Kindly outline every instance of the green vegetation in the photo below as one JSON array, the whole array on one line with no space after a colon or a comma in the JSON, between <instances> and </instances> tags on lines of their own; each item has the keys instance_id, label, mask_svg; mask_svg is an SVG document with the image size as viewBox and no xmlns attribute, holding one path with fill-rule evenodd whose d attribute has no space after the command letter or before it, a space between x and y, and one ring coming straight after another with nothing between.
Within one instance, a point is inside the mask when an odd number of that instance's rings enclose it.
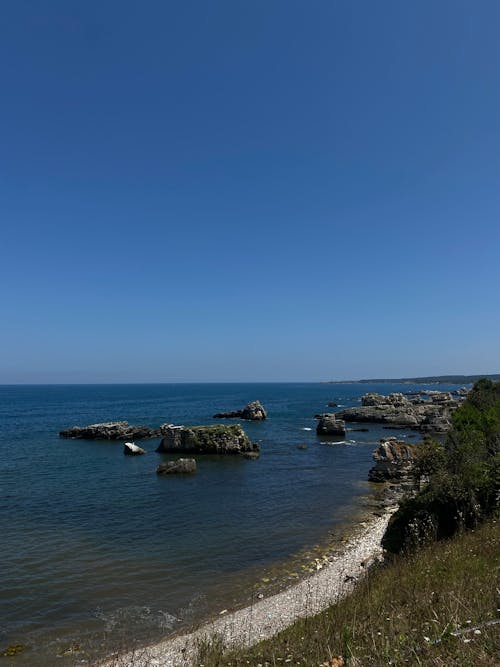
<instances>
[{"instance_id":1,"label":"green vegetation","mask_svg":"<svg viewBox=\"0 0 500 667\"><path fill-rule=\"evenodd\" d=\"M245 667L249 666L275 667L279 665L373 667L384 665L436 667L495 667L500 653L500 618L498 610L498 569L500 565L500 523L492 518L476 530L458 535L454 539L434 543L409 556L395 556L390 564L374 569L356 588L353 594L319 615L301 620L275 637L254 647L224 654L223 648L218 641L203 647L198 662L206 667Z\"/></svg>"},{"instance_id":2,"label":"green vegetation","mask_svg":"<svg viewBox=\"0 0 500 667\"><path fill-rule=\"evenodd\" d=\"M26 646L21 644L17 644L15 645L11 645L5 648L0 654L1 657L12 657L17 655L23 652L26 648Z\"/></svg>"},{"instance_id":3,"label":"green vegetation","mask_svg":"<svg viewBox=\"0 0 500 667\"><path fill-rule=\"evenodd\" d=\"M382 545L391 552L410 550L427 542L452 536L460 529L473 527L497 509L500 489L500 384L487 379L482 379L476 383L464 404L454 414L452 430L443 444L428 439L424 442L415 471L418 483L427 477L428 481L417 495L403 500L398 511L391 520Z\"/></svg>"}]
</instances>

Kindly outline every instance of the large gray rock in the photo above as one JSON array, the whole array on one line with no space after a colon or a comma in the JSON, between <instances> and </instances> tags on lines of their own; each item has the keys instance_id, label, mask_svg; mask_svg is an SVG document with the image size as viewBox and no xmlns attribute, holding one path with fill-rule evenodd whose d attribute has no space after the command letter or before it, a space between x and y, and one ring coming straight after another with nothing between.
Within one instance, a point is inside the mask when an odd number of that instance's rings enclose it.
<instances>
[{"instance_id":1,"label":"large gray rock","mask_svg":"<svg viewBox=\"0 0 500 667\"><path fill-rule=\"evenodd\" d=\"M213 416L215 418L236 418L245 420L260 421L267 419L267 412L258 400L249 403L242 409L233 411L218 413Z\"/></svg>"},{"instance_id":2,"label":"large gray rock","mask_svg":"<svg viewBox=\"0 0 500 667\"><path fill-rule=\"evenodd\" d=\"M316 429L317 435L345 436L346 432L345 426L345 422L343 420L337 419L335 414L327 414L322 415L317 425Z\"/></svg>"},{"instance_id":3,"label":"large gray rock","mask_svg":"<svg viewBox=\"0 0 500 667\"><path fill-rule=\"evenodd\" d=\"M251 442L239 424L226 425L192 426L192 427L168 425L164 425L160 427L163 438L156 452L179 453L214 454L242 454L246 452L259 452L259 446Z\"/></svg>"},{"instance_id":4,"label":"large gray rock","mask_svg":"<svg viewBox=\"0 0 500 667\"><path fill-rule=\"evenodd\" d=\"M400 425L404 427L417 427L419 424L419 420L412 406L407 406L401 407L390 404L384 404L376 406L359 406L345 409L335 413L337 419L341 419L347 422L358 422L362 423L366 422L387 424L394 425Z\"/></svg>"},{"instance_id":5,"label":"large gray rock","mask_svg":"<svg viewBox=\"0 0 500 667\"><path fill-rule=\"evenodd\" d=\"M159 429L153 429L146 426L137 426L131 425L125 421L120 422L111 422L94 424L86 426L77 426L64 430L59 433L59 437L66 438L97 440L139 440L154 437L158 437L160 433Z\"/></svg>"},{"instance_id":6,"label":"large gray rock","mask_svg":"<svg viewBox=\"0 0 500 667\"><path fill-rule=\"evenodd\" d=\"M370 470L368 474L369 481L375 482L398 481L403 481L407 479L413 467L418 445L398 441L394 438L382 439L373 456L375 464Z\"/></svg>"},{"instance_id":7,"label":"large gray rock","mask_svg":"<svg viewBox=\"0 0 500 667\"><path fill-rule=\"evenodd\" d=\"M161 475L176 474L192 474L196 472L196 463L195 459L181 458L177 460L173 460L162 463L157 467L156 472Z\"/></svg>"},{"instance_id":8,"label":"large gray rock","mask_svg":"<svg viewBox=\"0 0 500 667\"><path fill-rule=\"evenodd\" d=\"M394 393L387 396L374 393L366 394L362 397L362 406L345 409L335 413L337 419L342 419L347 422L369 422L422 430L422 431L443 433L448 431L451 427L451 415L461 402L452 398L449 392L436 392L426 393L427 399L421 398L422 394L408 398L402 394Z\"/></svg>"}]
</instances>

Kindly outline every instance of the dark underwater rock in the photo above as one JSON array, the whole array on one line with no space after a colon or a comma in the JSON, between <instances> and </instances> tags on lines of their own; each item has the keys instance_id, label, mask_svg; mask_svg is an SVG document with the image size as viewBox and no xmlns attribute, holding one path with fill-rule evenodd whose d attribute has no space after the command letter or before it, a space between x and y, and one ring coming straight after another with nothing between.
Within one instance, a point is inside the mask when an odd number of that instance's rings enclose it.
<instances>
[{"instance_id":1,"label":"dark underwater rock","mask_svg":"<svg viewBox=\"0 0 500 667\"><path fill-rule=\"evenodd\" d=\"M160 475L177 474L194 474L196 471L196 460L189 458L179 458L181 459L168 461L160 464L156 469L156 473Z\"/></svg>"},{"instance_id":2,"label":"dark underwater rock","mask_svg":"<svg viewBox=\"0 0 500 667\"><path fill-rule=\"evenodd\" d=\"M260 456L260 451L254 450L256 451L247 451L243 452L242 457L248 460L255 460L259 458Z\"/></svg>"}]
</instances>

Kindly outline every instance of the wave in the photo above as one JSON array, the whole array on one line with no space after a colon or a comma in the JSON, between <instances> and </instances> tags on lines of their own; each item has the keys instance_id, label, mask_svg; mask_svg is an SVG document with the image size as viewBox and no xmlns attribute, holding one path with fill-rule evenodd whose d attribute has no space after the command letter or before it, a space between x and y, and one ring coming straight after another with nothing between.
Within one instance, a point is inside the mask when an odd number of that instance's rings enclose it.
<instances>
[{"instance_id":1,"label":"wave","mask_svg":"<svg viewBox=\"0 0 500 667\"><path fill-rule=\"evenodd\" d=\"M351 440L335 441L331 440L333 441L320 441L320 444L331 445L338 445L342 444L347 445L357 444L356 440Z\"/></svg>"}]
</instances>

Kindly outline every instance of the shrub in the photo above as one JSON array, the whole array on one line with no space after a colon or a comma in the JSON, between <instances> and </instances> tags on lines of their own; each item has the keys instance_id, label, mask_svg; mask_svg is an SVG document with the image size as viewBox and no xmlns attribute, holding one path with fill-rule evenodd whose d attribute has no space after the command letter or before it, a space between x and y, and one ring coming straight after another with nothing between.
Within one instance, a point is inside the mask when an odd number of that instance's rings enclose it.
<instances>
[{"instance_id":1,"label":"shrub","mask_svg":"<svg viewBox=\"0 0 500 667\"><path fill-rule=\"evenodd\" d=\"M415 477L419 483L423 478L428 480L426 486L413 497L404 500L390 522L383 540L383 546L389 551L399 553L435 539L448 538L461 529L474 527L486 516L492 513L498 505L500 484L500 382L494 383L489 380L480 380L473 388L466 402L455 412L453 426L444 446L430 439L424 441L415 466Z\"/></svg>"}]
</instances>

